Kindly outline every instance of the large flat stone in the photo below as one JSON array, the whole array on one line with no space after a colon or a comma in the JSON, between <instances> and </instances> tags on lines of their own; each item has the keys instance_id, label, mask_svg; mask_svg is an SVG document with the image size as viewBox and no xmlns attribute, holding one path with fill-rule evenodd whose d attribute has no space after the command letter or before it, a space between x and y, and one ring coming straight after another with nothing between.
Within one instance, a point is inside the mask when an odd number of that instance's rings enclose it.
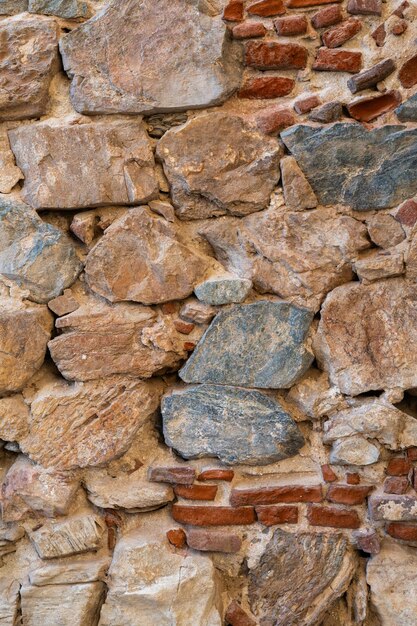
<instances>
[{"instance_id":1,"label":"large flat stone","mask_svg":"<svg viewBox=\"0 0 417 626\"><path fill-rule=\"evenodd\" d=\"M382 209L394 206L417 192L417 180L413 173L417 165L417 129L411 129L398 125L388 125L368 130L363 125L354 123L337 123L331 126L317 127L298 125L284 131L281 136L285 144L295 158L314 190L321 204L327 205L341 203L358 210Z\"/></svg>"},{"instance_id":2,"label":"large flat stone","mask_svg":"<svg viewBox=\"0 0 417 626\"><path fill-rule=\"evenodd\" d=\"M61 40L60 46L65 70L72 79L71 98L76 111L87 113L150 113L175 111L207 107L223 102L240 84L240 72L237 57L239 48L231 41L220 15L221 7L213 3L204 3L194 0L185 3L181 0L145 0L139 3L135 0L115 0L94 18L70 33Z\"/></svg>"},{"instance_id":3,"label":"large flat stone","mask_svg":"<svg viewBox=\"0 0 417 626\"><path fill-rule=\"evenodd\" d=\"M280 179L279 162L282 151L276 138L266 137L234 113L217 112L202 115L192 119L182 126L169 130L158 143L157 153L163 164L165 173L170 183L173 202L178 216L185 219L200 219L230 213L234 215L243 215L267 208L272 190Z\"/></svg>"},{"instance_id":4,"label":"large flat stone","mask_svg":"<svg viewBox=\"0 0 417 626\"><path fill-rule=\"evenodd\" d=\"M50 559L97 550L102 544L105 531L105 525L103 520L99 517L91 513L86 512L71 516L67 516L66 518L39 524L32 529L28 528L27 533L37 552L42 559Z\"/></svg>"},{"instance_id":5,"label":"large flat stone","mask_svg":"<svg viewBox=\"0 0 417 626\"><path fill-rule=\"evenodd\" d=\"M113 121L70 125L64 123L54 124L44 122L23 126L9 131L10 143L18 164L25 176L23 191L24 199L34 208L66 209L112 205L126 205L141 204L157 196L158 187L154 169L154 159L149 140L142 123L137 121Z\"/></svg>"},{"instance_id":6,"label":"large flat stone","mask_svg":"<svg viewBox=\"0 0 417 626\"><path fill-rule=\"evenodd\" d=\"M162 399L163 430L166 444L174 449L184 458L196 458L208 456L216 456L223 462L231 465L236 464L263 465L295 455L304 443L304 439L292 418L277 401L261 392L217 385L199 385L172 391Z\"/></svg>"},{"instance_id":7,"label":"large flat stone","mask_svg":"<svg viewBox=\"0 0 417 626\"><path fill-rule=\"evenodd\" d=\"M248 387L269 388L288 388L308 369L314 357L304 344L313 316L310 311L296 307L284 302L259 301L248 305L235 305L217 315L200 341L192 355L180 371L180 376L185 382L200 383L210 383Z\"/></svg>"}]
</instances>

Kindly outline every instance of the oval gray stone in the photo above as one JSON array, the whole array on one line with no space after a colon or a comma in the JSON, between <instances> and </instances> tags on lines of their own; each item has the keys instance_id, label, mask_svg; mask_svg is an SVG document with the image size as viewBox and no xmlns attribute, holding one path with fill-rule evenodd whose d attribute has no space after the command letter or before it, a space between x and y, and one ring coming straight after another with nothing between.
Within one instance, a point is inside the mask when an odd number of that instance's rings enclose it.
<instances>
[{"instance_id":1,"label":"oval gray stone","mask_svg":"<svg viewBox=\"0 0 417 626\"><path fill-rule=\"evenodd\" d=\"M194 292L199 300L208 304L215 305L219 305L242 302L248 295L252 287L252 283L249 279L240 278L236 276L216 276L206 280L195 287Z\"/></svg>"},{"instance_id":2,"label":"oval gray stone","mask_svg":"<svg viewBox=\"0 0 417 626\"><path fill-rule=\"evenodd\" d=\"M285 411L278 401L259 391L216 385L195 385L184 389L172 391L162 399L163 430L166 444L175 449L183 458L217 457L226 464L264 465L295 455L304 443L304 439L292 417Z\"/></svg>"}]
</instances>

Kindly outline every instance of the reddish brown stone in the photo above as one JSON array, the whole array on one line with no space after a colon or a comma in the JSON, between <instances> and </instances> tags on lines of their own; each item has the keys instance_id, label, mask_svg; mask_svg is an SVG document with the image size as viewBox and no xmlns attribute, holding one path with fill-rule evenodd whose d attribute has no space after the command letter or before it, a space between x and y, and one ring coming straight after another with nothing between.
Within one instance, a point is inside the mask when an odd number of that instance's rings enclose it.
<instances>
[{"instance_id":1,"label":"reddish brown stone","mask_svg":"<svg viewBox=\"0 0 417 626\"><path fill-rule=\"evenodd\" d=\"M218 480L230 482L234 479L234 471L226 469L209 469L203 471L197 476L197 480L199 481L214 480Z\"/></svg>"},{"instance_id":2,"label":"reddish brown stone","mask_svg":"<svg viewBox=\"0 0 417 626\"><path fill-rule=\"evenodd\" d=\"M336 2L340 2L343 0L286 0L285 5L289 8L302 8L306 7L324 5L329 4L333 4Z\"/></svg>"},{"instance_id":3,"label":"reddish brown stone","mask_svg":"<svg viewBox=\"0 0 417 626\"><path fill-rule=\"evenodd\" d=\"M308 54L307 49L299 44L291 43L282 44L277 42L254 41L246 42L245 51L245 62L247 66L265 70L270 69L286 70L291 69L303 69L306 67Z\"/></svg>"},{"instance_id":4,"label":"reddish brown stone","mask_svg":"<svg viewBox=\"0 0 417 626\"><path fill-rule=\"evenodd\" d=\"M358 74L353 76L348 80L347 84L351 92L353 93L374 87L381 81L386 78L396 70L396 63L391 59L384 59L384 60L363 71Z\"/></svg>"},{"instance_id":5,"label":"reddish brown stone","mask_svg":"<svg viewBox=\"0 0 417 626\"><path fill-rule=\"evenodd\" d=\"M347 11L352 14L369 15L381 15L382 11L382 7L381 0L349 0L347 6Z\"/></svg>"},{"instance_id":6,"label":"reddish brown stone","mask_svg":"<svg viewBox=\"0 0 417 626\"><path fill-rule=\"evenodd\" d=\"M359 549L369 554L378 554L380 551L380 542L379 537L375 530L371 529L365 530L357 531L353 533L353 537L355 541L358 548Z\"/></svg>"},{"instance_id":7,"label":"reddish brown stone","mask_svg":"<svg viewBox=\"0 0 417 626\"><path fill-rule=\"evenodd\" d=\"M313 65L313 69L320 71L331 71L357 73L361 69L362 59L362 53L348 50L335 50L324 48L320 48Z\"/></svg>"},{"instance_id":8,"label":"reddish brown stone","mask_svg":"<svg viewBox=\"0 0 417 626\"><path fill-rule=\"evenodd\" d=\"M266 76L264 77L259 77L251 78L246 81L238 92L238 96L242 98L259 99L268 99L280 97L288 95L293 89L295 82L292 78L276 76Z\"/></svg>"},{"instance_id":9,"label":"reddish brown stone","mask_svg":"<svg viewBox=\"0 0 417 626\"><path fill-rule=\"evenodd\" d=\"M320 10L311 17L311 22L314 28L321 28L330 26L339 23L343 18L342 11L340 5L333 5Z\"/></svg>"},{"instance_id":10,"label":"reddish brown stone","mask_svg":"<svg viewBox=\"0 0 417 626\"><path fill-rule=\"evenodd\" d=\"M417 82L417 54L416 54L405 62L401 68L398 75L402 86L405 88L410 88L414 86Z\"/></svg>"},{"instance_id":11,"label":"reddish brown stone","mask_svg":"<svg viewBox=\"0 0 417 626\"><path fill-rule=\"evenodd\" d=\"M414 468L413 473L413 487L417 492L417 468Z\"/></svg>"},{"instance_id":12,"label":"reddish brown stone","mask_svg":"<svg viewBox=\"0 0 417 626\"><path fill-rule=\"evenodd\" d=\"M404 12L410 5L408 1L406 0L404 2L403 1L392 14L401 18L404 18Z\"/></svg>"},{"instance_id":13,"label":"reddish brown stone","mask_svg":"<svg viewBox=\"0 0 417 626\"><path fill-rule=\"evenodd\" d=\"M236 535L225 532L196 529L192 529L187 532L187 543L189 547L196 550L230 553L235 553L240 550L242 543L240 538Z\"/></svg>"},{"instance_id":14,"label":"reddish brown stone","mask_svg":"<svg viewBox=\"0 0 417 626\"><path fill-rule=\"evenodd\" d=\"M305 15L290 15L292 16L278 18L274 22L274 26L276 31L278 35L287 36L291 36L300 35L306 33L308 24L307 19Z\"/></svg>"},{"instance_id":15,"label":"reddish brown stone","mask_svg":"<svg viewBox=\"0 0 417 626\"><path fill-rule=\"evenodd\" d=\"M168 541L173 545L178 548L183 548L186 544L186 534L183 529L177 528L179 529L170 529L166 534Z\"/></svg>"},{"instance_id":16,"label":"reddish brown stone","mask_svg":"<svg viewBox=\"0 0 417 626\"><path fill-rule=\"evenodd\" d=\"M402 204L398 209L395 215L395 219L404 225L410 227L414 226L417 221L417 202L411 199L409 199ZM417 453L416 458L411 460L417 460ZM409 456L408 450L407 455Z\"/></svg>"},{"instance_id":17,"label":"reddish brown stone","mask_svg":"<svg viewBox=\"0 0 417 626\"><path fill-rule=\"evenodd\" d=\"M153 482L164 482L172 484L176 484L189 485L193 483L195 478L195 470L189 467L150 467L148 474L148 479Z\"/></svg>"},{"instance_id":18,"label":"reddish brown stone","mask_svg":"<svg viewBox=\"0 0 417 626\"><path fill-rule=\"evenodd\" d=\"M218 488L216 485L179 485L174 488L174 492L176 496L184 498L190 500L214 500L216 496Z\"/></svg>"},{"instance_id":19,"label":"reddish brown stone","mask_svg":"<svg viewBox=\"0 0 417 626\"><path fill-rule=\"evenodd\" d=\"M260 131L266 134L276 134L285 128L294 124L295 120L293 112L289 109L281 108L278 106L271 106L257 113L255 116L256 125Z\"/></svg>"},{"instance_id":20,"label":"reddish brown stone","mask_svg":"<svg viewBox=\"0 0 417 626\"><path fill-rule=\"evenodd\" d=\"M175 503L172 507L172 515L175 521L184 524L188 524L196 526L212 526L235 525L246 525L255 522L255 512L253 507L240 507L236 508L220 506L192 506L182 505Z\"/></svg>"},{"instance_id":21,"label":"reddish brown stone","mask_svg":"<svg viewBox=\"0 0 417 626\"><path fill-rule=\"evenodd\" d=\"M294 108L297 113L301 114L305 114L310 112L311 110L320 105L321 102L318 96L313 95L299 100L294 103Z\"/></svg>"},{"instance_id":22,"label":"reddish brown stone","mask_svg":"<svg viewBox=\"0 0 417 626\"><path fill-rule=\"evenodd\" d=\"M323 499L322 489L321 485L305 486L289 485L287 486L281 486L260 488L244 489L233 489L231 493L230 500L231 506L250 505L256 505L281 503L304 502L321 502Z\"/></svg>"},{"instance_id":23,"label":"reddish brown stone","mask_svg":"<svg viewBox=\"0 0 417 626\"><path fill-rule=\"evenodd\" d=\"M417 524L400 523L396 522L392 522L387 525L386 530L389 535L394 538L400 540L404 541L417 542Z\"/></svg>"},{"instance_id":24,"label":"reddish brown stone","mask_svg":"<svg viewBox=\"0 0 417 626\"><path fill-rule=\"evenodd\" d=\"M289 505L290 506L265 505L267 506L260 506L254 507L259 521L266 526L289 523L298 523L298 507Z\"/></svg>"},{"instance_id":25,"label":"reddish brown stone","mask_svg":"<svg viewBox=\"0 0 417 626\"><path fill-rule=\"evenodd\" d=\"M177 319L173 321L175 328L175 329L182 334L188 335L189 334L194 330L195 326L194 324L186 322L182 320L178 319Z\"/></svg>"},{"instance_id":26,"label":"reddish brown stone","mask_svg":"<svg viewBox=\"0 0 417 626\"><path fill-rule=\"evenodd\" d=\"M407 475L412 467L409 459L404 457L397 457L389 460L386 470L386 473L391 476L400 476Z\"/></svg>"},{"instance_id":27,"label":"reddish brown stone","mask_svg":"<svg viewBox=\"0 0 417 626\"><path fill-rule=\"evenodd\" d=\"M386 34L385 25L381 23L371 34L371 35L375 41L378 47L382 47L383 46L385 42Z\"/></svg>"},{"instance_id":28,"label":"reddish brown stone","mask_svg":"<svg viewBox=\"0 0 417 626\"><path fill-rule=\"evenodd\" d=\"M228 607L226 611L225 618L226 624L233 626L256 626L256 622L250 617L247 614L240 606L236 601L232 601Z\"/></svg>"},{"instance_id":29,"label":"reddish brown stone","mask_svg":"<svg viewBox=\"0 0 417 626\"><path fill-rule=\"evenodd\" d=\"M407 456L410 461L417 461L417 447L411 447L406 450L406 452ZM415 208L416 212L415 219L412 225L414 225L415 221L417 221L417 203L413 203L416 205Z\"/></svg>"},{"instance_id":30,"label":"reddish brown stone","mask_svg":"<svg viewBox=\"0 0 417 626\"><path fill-rule=\"evenodd\" d=\"M322 475L325 482L333 482L338 480L338 477L330 466L330 465L326 464L321 466Z\"/></svg>"},{"instance_id":31,"label":"reddish brown stone","mask_svg":"<svg viewBox=\"0 0 417 626\"><path fill-rule=\"evenodd\" d=\"M333 102L329 102L315 108L308 116L309 120L316 121L322 123L330 123L335 121L339 119L343 116L343 106L341 102L335 101Z\"/></svg>"},{"instance_id":32,"label":"reddish brown stone","mask_svg":"<svg viewBox=\"0 0 417 626\"><path fill-rule=\"evenodd\" d=\"M188 351L192 351L195 348L196 344L195 342L184 342L183 346L184 350Z\"/></svg>"},{"instance_id":33,"label":"reddish brown stone","mask_svg":"<svg viewBox=\"0 0 417 626\"><path fill-rule=\"evenodd\" d=\"M346 475L346 482L350 485L356 485L360 484L360 476L358 473L354 472L347 472Z\"/></svg>"},{"instance_id":34,"label":"reddish brown stone","mask_svg":"<svg viewBox=\"0 0 417 626\"><path fill-rule=\"evenodd\" d=\"M177 312L178 308L178 304L175 302L170 301L172 302L167 302L160 305L162 313L165 315L174 314Z\"/></svg>"},{"instance_id":35,"label":"reddish brown stone","mask_svg":"<svg viewBox=\"0 0 417 626\"><path fill-rule=\"evenodd\" d=\"M260 0L251 4L247 8L247 12L252 15L256 15L265 17L269 17L285 13L285 8L282 0Z\"/></svg>"},{"instance_id":36,"label":"reddish brown stone","mask_svg":"<svg viewBox=\"0 0 417 626\"><path fill-rule=\"evenodd\" d=\"M403 19L400 19L390 27L390 31L393 35L398 36L402 35L407 29L408 27L407 21Z\"/></svg>"},{"instance_id":37,"label":"reddish brown stone","mask_svg":"<svg viewBox=\"0 0 417 626\"><path fill-rule=\"evenodd\" d=\"M404 476L392 476L385 479L384 485L384 493L396 494L401 495L405 494L408 490L409 484L408 478Z\"/></svg>"},{"instance_id":38,"label":"reddish brown stone","mask_svg":"<svg viewBox=\"0 0 417 626\"><path fill-rule=\"evenodd\" d=\"M224 9L223 15L223 19L230 21L243 21L243 15L244 9L243 4L243 0L230 0Z\"/></svg>"},{"instance_id":39,"label":"reddish brown stone","mask_svg":"<svg viewBox=\"0 0 417 626\"><path fill-rule=\"evenodd\" d=\"M310 524L314 526L325 526L339 528L350 528L355 529L360 527L360 520L356 511L354 510L342 509L335 507L328 507L316 505L309 505L307 514L307 518Z\"/></svg>"},{"instance_id":40,"label":"reddish brown stone","mask_svg":"<svg viewBox=\"0 0 417 626\"><path fill-rule=\"evenodd\" d=\"M259 22L244 22L233 27L232 32L233 38L238 39L242 39L259 37L264 36L267 30L263 24Z\"/></svg>"},{"instance_id":41,"label":"reddish brown stone","mask_svg":"<svg viewBox=\"0 0 417 626\"><path fill-rule=\"evenodd\" d=\"M327 495L327 500L336 503L350 505L362 504L373 488L372 486L362 486L340 485L331 485L328 490Z\"/></svg>"},{"instance_id":42,"label":"reddish brown stone","mask_svg":"<svg viewBox=\"0 0 417 626\"><path fill-rule=\"evenodd\" d=\"M322 36L322 40L324 45L329 48L337 48L352 38L361 30L362 26L361 21L355 18L351 18L336 26L324 32Z\"/></svg>"},{"instance_id":43,"label":"reddish brown stone","mask_svg":"<svg viewBox=\"0 0 417 626\"><path fill-rule=\"evenodd\" d=\"M350 116L359 121L364 122L368 122L375 119L381 115L393 110L401 103L401 97L398 91L390 91L374 97L368 98L363 98L348 105L347 108Z\"/></svg>"}]
</instances>

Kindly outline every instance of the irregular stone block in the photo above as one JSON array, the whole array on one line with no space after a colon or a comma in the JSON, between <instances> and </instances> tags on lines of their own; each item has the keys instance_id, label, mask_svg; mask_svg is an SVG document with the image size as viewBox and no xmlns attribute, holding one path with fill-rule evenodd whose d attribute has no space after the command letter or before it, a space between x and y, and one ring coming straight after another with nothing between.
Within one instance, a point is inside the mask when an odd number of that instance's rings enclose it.
<instances>
[{"instance_id":1,"label":"irregular stone block","mask_svg":"<svg viewBox=\"0 0 417 626\"><path fill-rule=\"evenodd\" d=\"M402 242L406 236L403 228L401 225L404 217L407 222L412 221L414 225L415 219L409 220L408 211L403 211L403 216L399 215L401 209L397 212L395 217L391 215L378 213L372 216L367 222L368 232L371 239L376 245L384 249L393 247ZM415 209L416 218L417 220L417 203Z\"/></svg>"},{"instance_id":2,"label":"irregular stone block","mask_svg":"<svg viewBox=\"0 0 417 626\"><path fill-rule=\"evenodd\" d=\"M26 11L28 7L28 0L0 0L0 15L11 15Z\"/></svg>"},{"instance_id":3,"label":"irregular stone block","mask_svg":"<svg viewBox=\"0 0 417 626\"><path fill-rule=\"evenodd\" d=\"M20 584L18 580L10 580L9 577L4 577L0 584L0 623L4 626L14 626L18 623L19 615L18 615L20 607Z\"/></svg>"},{"instance_id":4,"label":"irregular stone block","mask_svg":"<svg viewBox=\"0 0 417 626\"><path fill-rule=\"evenodd\" d=\"M89 557L81 556L60 562L50 562L34 569L29 572L29 580L31 585L39 586L60 585L66 584L71 585L82 583L96 582L104 579L106 573L110 564L110 559L108 556L96 557Z\"/></svg>"},{"instance_id":5,"label":"irregular stone block","mask_svg":"<svg viewBox=\"0 0 417 626\"><path fill-rule=\"evenodd\" d=\"M223 276L217 276L209 278L195 287L195 293L199 300L212 305L219 305L242 302L248 295L253 285L250 280L240 278L236 276L231 276L225 275Z\"/></svg>"},{"instance_id":6,"label":"irregular stone block","mask_svg":"<svg viewBox=\"0 0 417 626\"><path fill-rule=\"evenodd\" d=\"M308 120L315 121L321 123L329 123L334 122L340 119L343 115L343 106L341 102L336 101L334 102L329 102L319 107L314 108L312 112L308 116Z\"/></svg>"},{"instance_id":7,"label":"irregular stone block","mask_svg":"<svg viewBox=\"0 0 417 626\"><path fill-rule=\"evenodd\" d=\"M71 100L76 110L83 113L151 113L203 108L221 103L229 97L239 84L241 71L238 62L238 50L228 36L226 25L222 22L221 15L213 13L196 0L184 4L181 0L172 0L168 3L163 0L149 0L139 3L128 0L117 0L112 2L92 20L85 23L61 39L60 46L65 70L72 79ZM163 73L164 80L159 80Z\"/></svg>"},{"instance_id":8,"label":"irregular stone block","mask_svg":"<svg viewBox=\"0 0 417 626\"><path fill-rule=\"evenodd\" d=\"M228 607L226 611L225 617L226 621L232 625L241 626L256 626L256 622L248 615L236 601L232 601Z\"/></svg>"},{"instance_id":9,"label":"irregular stone block","mask_svg":"<svg viewBox=\"0 0 417 626\"><path fill-rule=\"evenodd\" d=\"M404 102L396 109L396 113L398 118L401 122L417 122L417 93L413 96L412 96Z\"/></svg>"},{"instance_id":10,"label":"irregular stone block","mask_svg":"<svg viewBox=\"0 0 417 626\"><path fill-rule=\"evenodd\" d=\"M206 456L217 456L223 463L234 464L263 465L295 455L303 444L304 440L295 422L277 401L260 392L215 385L201 385L173 391L164 397L162 401L163 432L166 444L174 449L185 458L198 458Z\"/></svg>"},{"instance_id":11,"label":"irregular stone block","mask_svg":"<svg viewBox=\"0 0 417 626\"><path fill-rule=\"evenodd\" d=\"M149 468L148 477L149 480L155 482L164 482L172 484L190 485L194 482L196 474L195 469L190 467L153 467Z\"/></svg>"},{"instance_id":12,"label":"irregular stone block","mask_svg":"<svg viewBox=\"0 0 417 626\"><path fill-rule=\"evenodd\" d=\"M311 364L313 356L305 346L305 341L312 319L312 312L281 302L260 301L247 305L235 305L229 309L221 311L213 321L184 367L180 371L180 376L185 382L212 383L263 388L289 388L306 371Z\"/></svg>"},{"instance_id":13,"label":"irregular stone block","mask_svg":"<svg viewBox=\"0 0 417 626\"><path fill-rule=\"evenodd\" d=\"M10 143L18 164L25 176L23 191L24 199L34 208L68 209L109 205L130 205L143 203L157 196L158 185L154 169L154 159L149 140L142 123L134 121L113 121L70 125L63 123L54 125L44 122L23 126L9 131Z\"/></svg>"},{"instance_id":14,"label":"irregular stone block","mask_svg":"<svg viewBox=\"0 0 417 626\"><path fill-rule=\"evenodd\" d=\"M417 130L394 125L387 125L367 131L362 124L348 123L338 123L328 127L313 128L303 125L294 126L281 134L284 143L296 159L322 204L345 204L357 210L379 209L392 207L417 193L417 181L411 173L417 165Z\"/></svg>"},{"instance_id":15,"label":"irregular stone block","mask_svg":"<svg viewBox=\"0 0 417 626\"><path fill-rule=\"evenodd\" d=\"M20 394L16 394L0 399L0 439L7 441L17 441L22 437L26 435L28 431L29 419L29 408Z\"/></svg>"},{"instance_id":16,"label":"irregular stone block","mask_svg":"<svg viewBox=\"0 0 417 626\"><path fill-rule=\"evenodd\" d=\"M399 276L405 272L404 257L403 252L393 250L392 252L388 251L373 251L357 260L354 265L355 270L361 281L369 282L383 278L395 276Z\"/></svg>"},{"instance_id":17,"label":"irregular stone block","mask_svg":"<svg viewBox=\"0 0 417 626\"><path fill-rule=\"evenodd\" d=\"M0 129L0 194L9 194L18 182L23 178L23 174L20 169L16 166L14 156L11 150L7 132L6 128Z\"/></svg>"},{"instance_id":18,"label":"irregular stone block","mask_svg":"<svg viewBox=\"0 0 417 626\"><path fill-rule=\"evenodd\" d=\"M352 93L356 93L360 91L374 87L394 72L396 68L395 62L391 59L384 59L384 60L358 74L353 76L348 80L347 85Z\"/></svg>"},{"instance_id":19,"label":"irregular stone block","mask_svg":"<svg viewBox=\"0 0 417 626\"><path fill-rule=\"evenodd\" d=\"M60 17L64 19L70 19L85 18L89 16L89 10L86 2L82 0L29 0L29 13L38 13L48 15L52 15Z\"/></svg>"},{"instance_id":20,"label":"irregular stone block","mask_svg":"<svg viewBox=\"0 0 417 626\"><path fill-rule=\"evenodd\" d=\"M76 310L80 307L80 303L72 296L71 290L64 290L63 295L54 298L48 302L48 308L59 317L67 314L72 312Z\"/></svg>"},{"instance_id":21,"label":"irregular stone block","mask_svg":"<svg viewBox=\"0 0 417 626\"><path fill-rule=\"evenodd\" d=\"M303 378L291 388L286 399L293 403L307 416L314 419L318 419L333 412L338 409L341 409L347 406L344 398L337 387L330 385L327 374L311 367Z\"/></svg>"},{"instance_id":22,"label":"irregular stone block","mask_svg":"<svg viewBox=\"0 0 417 626\"><path fill-rule=\"evenodd\" d=\"M190 529L187 533L187 543L189 547L195 550L230 553L235 553L240 550L242 543L241 539L236 535L229 533L197 529Z\"/></svg>"},{"instance_id":23,"label":"irregular stone block","mask_svg":"<svg viewBox=\"0 0 417 626\"><path fill-rule=\"evenodd\" d=\"M182 126L170 130L160 140L157 147L157 154L163 163L165 173L170 183L172 198L178 217L185 219L198 219L226 214L243 215L264 209L268 204L272 190L279 180L279 160L282 151L276 138L267 138L234 113L217 112L202 115L192 119Z\"/></svg>"},{"instance_id":24,"label":"irregular stone block","mask_svg":"<svg viewBox=\"0 0 417 626\"><path fill-rule=\"evenodd\" d=\"M92 551L98 549L101 545L105 527L104 523L98 516L91 514L81 514L74 516L69 516L61 521L52 521L36 526L35 530L27 529L28 535L37 552L42 559L49 559Z\"/></svg>"},{"instance_id":25,"label":"irregular stone block","mask_svg":"<svg viewBox=\"0 0 417 626\"><path fill-rule=\"evenodd\" d=\"M357 435L355 436L347 437L334 441L330 454L330 462L335 464L344 465L370 465L378 461L380 454L378 447L368 441L362 436Z\"/></svg>"},{"instance_id":26,"label":"irregular stone block","mask_svg":"<svg viewBox=\"0 0 417 626\"><path fill-rule=\"evenodd\" d=\"M283 189L286 205L293 210L301 210L313 208L317 206L318 202L310 184L305 177L302 171L293 157L288 156L281 159L280 163Z\"/></svg>"}]
</instances>

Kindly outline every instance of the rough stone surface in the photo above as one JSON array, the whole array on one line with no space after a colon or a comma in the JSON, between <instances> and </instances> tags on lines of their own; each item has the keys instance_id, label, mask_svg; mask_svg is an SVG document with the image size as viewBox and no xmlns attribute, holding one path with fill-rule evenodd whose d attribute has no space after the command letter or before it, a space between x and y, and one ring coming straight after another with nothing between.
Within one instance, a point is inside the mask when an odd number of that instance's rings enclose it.
<instances>
[{"instance_id":1,"label":"rough stone surface","mask_svg":"<svg viewBox=\"0 0 417 626\"><path fill-rule=\"evenodd\" d=\"M180 372L180 376L185 382L212 383L263 388L286 388L292 385L306 370L312 362L312 355L305 345L305 341L313 315L309 311L281 302L260 301L249 305L235 305L228 310L221 311L213 321L190 358Z\"/></svg>"},{"instance_id":2,"label":"rough stone surface","mask_svg":"<svg viewBox=\"0 0 417 626\"><path fill-rule=\"evenodd\" d=\"M232 94L238 85L240 77L237 61L238 49L234 49L218 11L214 16L210 10L210 5L193 0L185 4L180 0L173 0L167 4L164 0L147 0L139 4L133 0L117 0L110 3L103 12L62 39L60 45L65 70L72 79L71 90L71 100L76 110L83 113L152 113L193 109L219 104ZM159 80L163 71L164 81Z\"/></svg>"},{"instance_id":3,"label":"rough stone surface","mask_svg":"<svg viewBox=\"0 0 417 626\"><path fill-rule=\"evenodd\" d=\"M410 521L417 522L417 500L415 496L388 494L375 494L369 498L369 512L371 519L378 521Z\"/></svg>"},{"instance_id":4,"label":"rough stone surface","mask_svg":"<svg viewBox=\"0 0 417 626\"><path fill-rule=\"evenodd\" d=\"M357 435L343 438L334 442L330 454L330 462L335 464L346 465L371 465L379 460L380 453L379 448L363 437Z\"/></svg>"},{"instance_id":5,"label":"rough stone surface","mask_svg":"<svg viewBox=\"0 0 417 626\"><path fill-rule=\"evenodd\" d=\"M294 421L278 402L262 393L232 387L212 385L199 385L177 390L165 396L162 401L163 430L166 444L174 449L184 458L195 458L209 456L217 456L223 463L234 464L264 465L294 455L303 444L304 440Z\"/></svg>"},{"instance_id":6,"label":"rough stone surface","mask_svg":"<svg viewBox=\"0 0 417 626\"><path fill-rule=\"evenodd\" d=\"M403 241L406 236L403 228L397 219L388 214L380 214L378 213L367 220L367 224L369 235L372 241L378 246L385 249L395 246Z\"/></svg>"},{"instance_id":7,"label":"rough stone surface","mask_svg":"<svg viewBox=\"0 0 417 626\"><path fill-rule=\"evenodd\" d=\"M396 112L398 119L402 122L417 122L417 93L408 99L402 104L397 108Z\"/></svg>"},{"instance_id":8,"label":"rough stone surface","mask_svg":"<svg viewBox=\"0 0 417 626\"><path fill-rule=\"evenodd\" d=\"M87 556L89 557L82 556L61 562L50 561L30 571L29 578L31 585L40 586L60 584L73 584L95 582L103 579L110 564L110 559L106 556Z\"/></svg>"},{"instance_id":9,"label":"rough stone surface","mask_svg":"<svg viewBox=\"0 0 417 626\"><path fill-rule=\"evenodd\" d=\"M0 15L12 15L21 12L26 11L28 7L28 0L0 0Z\"/></svg>"},{"instance_id":10,"label":"rough stone surface","mask_svg":"<svg viewBox=\"0 0 417 626\"><path fill-rule=\"evenodd\" d=\"M292 387L287 396L287 400L295 404L307 417L318 419L346 406L346 402L337 387L330 385L327 374L311 367L303 378Z\"/></svg>"},{"instance_id":11,"label":"rough stone surface","mask_svg":"<svg viewBox=\"0 0 417 626\"><path fill-rule=\"evenodd\" d=\"M21 394L14 394L0 399L0 439L7 441L17 441L22 437L27 434L29 425L29 407L25 402Z\"/></svg>"},{"instance_id":12,"label":"rough stone surface","mask_svg":"<svg viewBox=\"0 0 417 626\"><path fill-rule=\"evenodd\" d=\"M234 276L223 275L211 277L196 286L194 291L199 300L211 305L219 305L242 302L248 295L251 289L252 285L251 281Z\"/></svg>"},{"instance_id":13,"label":"rough stone surface","mask_svg":"<svg viewBox=\"0 0 417 626\"><path fill-rule=\"evenodd\" d=\"M281 160L280 166L281 168L282 183L286 205L293 210L300 210L314 208L317 206L318 202L316 197L310 184L307 180L293 157L286 157Z\"/></svg>"},{"instance_id":14,"label":"rough stone surface","mask_svg":"<svg viewBox=\"0 0 417 626\"><path fill-rule=\"evenodd\" d=\"M104 531L104 524L100 518L91 514L81 514L74 516L69 516L61 521L53 521L44 523L39 527L35 526L35 530L27 530L30 539L39 555L43 559L49 559L92 551L98 548L101 544Z\"/></svg>"},{"instance_id":15,"label":"rough stone surface","mask_svg":"<svg viewBox=\"0 0 417 626\"><path fill-rule=\"evenodd\" d=\"M48 15L52 15L66 19L88 18L89 12L87 3L82 0L29 0L29 12Z\"/></svg>"},{"instance_id":16,"label":"rough stone surface","mask_svg":"<svg viewBox=\"0 0 417 626\"><path fill-rule=\"evenodd\" d=\"M281 149L276 138L267 138L237 115L224 112L217 112L199 116L189 121L185 125L172 129L166 133L157 146L157 154L163 163L165 173L171 185L172 198L178 217L185 219L197 219L227 214L244 215L266 208L272 191L279 180L279 159L281 155Z\"/></svg>"}]
</instances>

